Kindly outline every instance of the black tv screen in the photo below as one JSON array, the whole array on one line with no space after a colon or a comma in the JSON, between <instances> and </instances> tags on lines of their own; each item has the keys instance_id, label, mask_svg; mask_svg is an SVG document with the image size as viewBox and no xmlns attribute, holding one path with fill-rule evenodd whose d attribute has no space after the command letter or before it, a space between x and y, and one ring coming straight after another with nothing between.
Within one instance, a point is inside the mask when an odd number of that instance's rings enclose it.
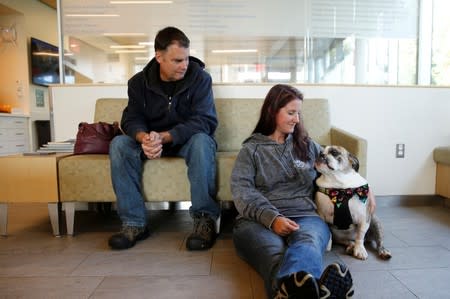
<instances>
[{"instance_id":1,"label":"black tv screen","mask_svg":"<svg viewBox=\"0 0 450 299\"><path fill-rule=\"evenodd\" d=\"M59 64L59 60L58 47L50 44L38 39L31 37L30 45L31 65L31 75L32 83L38 85L47 86L50 84L56 84L60 83Z\"/></svg>"}]
</instances>

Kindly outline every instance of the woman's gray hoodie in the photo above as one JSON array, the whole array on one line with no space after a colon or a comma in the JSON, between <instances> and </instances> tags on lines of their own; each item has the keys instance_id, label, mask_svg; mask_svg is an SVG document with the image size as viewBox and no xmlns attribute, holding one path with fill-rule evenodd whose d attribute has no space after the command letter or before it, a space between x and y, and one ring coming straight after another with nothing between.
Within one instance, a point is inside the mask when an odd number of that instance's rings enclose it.
<instances>
[{"instance_id":1,"label":"woman's gray hoodie","mask_svg":"<svg viewBox=\"0 0 450 299\"><path fill-rule=\"evenodd\" d=\"M260 223L269 228L276 217L281 215L286 217L317 216L315 204L313 200L314 186L314 181L316 174L314 167L314 162L320 153L321 148L319 144L310 139L308 149L309 160L305 163L296 157L293 147L292 135L288 135L284 144L278 144L267 136L256 133L245 140L236 160L231 177L231 189L234 202L240 216Z\"/></svg>"}]
</instances>

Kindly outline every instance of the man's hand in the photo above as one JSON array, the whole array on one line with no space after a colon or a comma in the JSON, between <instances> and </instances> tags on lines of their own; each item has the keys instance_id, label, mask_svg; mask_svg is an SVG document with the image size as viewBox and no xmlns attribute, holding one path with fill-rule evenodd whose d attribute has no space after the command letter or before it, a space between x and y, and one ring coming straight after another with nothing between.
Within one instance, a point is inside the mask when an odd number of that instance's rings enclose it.
<instances>
[{"instance_id":1,"label":"man's hand","mask_svg":"<svg viewBox=\"0 0 450 299\"><path fill-rule=\"evenodd\" d=\"M141 146L143 150L144 153L148 159L156 159L161 157L162 151L162 138L159 133L152 131L149 133L145 133L139 137L141 137Z\"/></svg>"},{"instance_id":2,"label":"man's hand","mask_svg":"<svg viewBox=\"0 0 450 299\"><path fill-rule=\"evenodd\" d=\"M294 231L298 230L299 229L299 225L295 222L291 220L288 218L281 216L277 216L273 222L271 227L273 231L277 234L281 236L287 236Z\"/></svg>"}]
</instances>

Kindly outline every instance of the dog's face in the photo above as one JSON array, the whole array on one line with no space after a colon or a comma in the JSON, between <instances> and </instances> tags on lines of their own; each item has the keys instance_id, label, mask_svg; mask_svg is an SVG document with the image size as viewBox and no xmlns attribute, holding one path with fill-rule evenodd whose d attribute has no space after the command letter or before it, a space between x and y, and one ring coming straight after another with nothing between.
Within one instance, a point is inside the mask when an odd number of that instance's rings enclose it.
<instances>
[{"instance_id":1,"label":"dog's face","mask_svg":"<svg viewBox=\"0 0 450 299\"><path fill-rule=\"evenodd\" d=\"M357 158L352 154L347 151L344 147L338 146L326 146L315 163L315 166L318 171L323 174L338 172L347 172L353 169L358 172L359 166L359 162Z\"/></svg>"}]
</instances>

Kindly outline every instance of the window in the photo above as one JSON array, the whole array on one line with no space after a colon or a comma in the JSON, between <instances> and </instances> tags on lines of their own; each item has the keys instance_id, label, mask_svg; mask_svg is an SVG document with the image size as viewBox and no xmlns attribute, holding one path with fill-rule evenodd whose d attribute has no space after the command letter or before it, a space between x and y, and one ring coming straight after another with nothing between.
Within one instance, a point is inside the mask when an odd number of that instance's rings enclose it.
<instances>
[{"instance_id":1,"label":"window","mask_svg":"<svg viewBox=\"0 0 450 299\"><path fill-rule=\"evenodd\" d=\"M256 83L271 82L353 84L417 84L418 0L351 1L341 0L284 0L282 6L276 1L266 0L228 1L224 0L158 1L113 1L61 0L62 10L62 27L64 48L73 54L71 66L75 71L75 83L84 82L125 83L132 75L141 70L154 55L153 40L158 30L170 24L183 30L191 40L191 54L203 60L215 83ZM436 69L437 73L445 71Z\"/></svg>"},{"instance_id":2,"label":"window","mask_svg":"<svg viewBox=\"0 0 450 299\"><path fill-rule=\"evenodd\" d=\"M450 27L450 19L448 15L448 9L450 9L450 3L445 0L433 0L433 7L432 42L432 54L431 77L431 85L450 85L450 39L448 38L448 34Z\"/></svg>"}]
</instances>

